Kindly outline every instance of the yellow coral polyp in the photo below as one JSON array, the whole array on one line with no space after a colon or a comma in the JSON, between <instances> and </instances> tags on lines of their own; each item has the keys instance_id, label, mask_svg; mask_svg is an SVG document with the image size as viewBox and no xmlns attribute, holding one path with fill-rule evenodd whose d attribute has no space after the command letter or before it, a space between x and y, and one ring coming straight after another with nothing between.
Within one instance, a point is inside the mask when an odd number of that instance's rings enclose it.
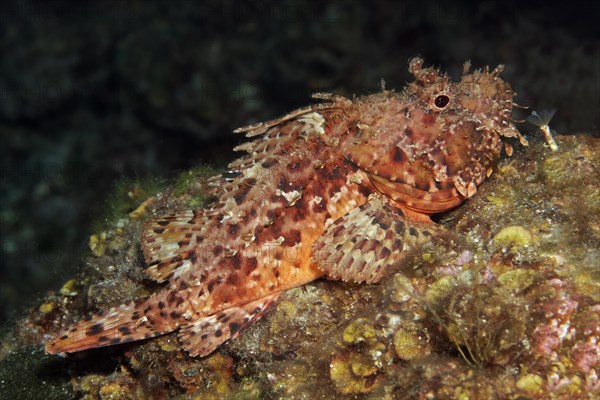
<instances>
[{"instance_id":1,"label":"yellow coral polyp","mask_svg":"<svg viewBox=\"0 0 600 400\"><path fill-rule=\"evenodd\" d=\"M89 247L93 254L98 257L102 256L105 252L107 248L107 236L106 232L103 232L99 234L93 234L89 239Z\"/></svg>"},{"instance_id":2,"label":"yellow coral polyp","mask_svg":"<svg viewBox=\"0 0 600 400\"><path fill-rule=\"evenodd\" d=\"M337 392L344 394L353 394L368 393L374 390L378 383L375 374L377 370L370 360L360 355L353 354L349 355L339 355L333 359L330 365L330 376L335 385Z\"/></svg>"},{"instance_id":3,"label":"yellow coral polyp","mask_svg":"<svg viewBox=\"0 0 600 400\"><path fill-rule=\"evenodd\" d=\"M394 349L399 358L406 360L412 360L417 358L421 355L426 354L425 349L425 342L417 333L406 329L401 328L394 334Z\"/></svg>"},{"instance_id":4,"label":"yellow coral polyp","mask_svg":"<svg viewBox=\"0 0 600 400\"><path fill-rule=\"evenodd\" d=\"M73 296L77 295L78 291L77 290L77 283L76 279L70 279L64 284L60 290L61 295L66 296Z\"/></svg>"},{"instance_id":5,"label":"yellow coral polyp","mask_svg":"<svg viewBox=\"0 0 600 400\"><path fill-rule=\"evenodd\" d=\"M539 375L533 374L527 374L519 379L516 384L517 387L528 394L532 395L537 394L542 392L543 384L543 379Z\"/></svg>"},{"instance_id":6,"label":"yellow coral polyp","mask_svg":"<svg viewBox=\"0 0 600 400\"><path fill-rule=\"evenodd\" d=\"M147 207L154 202L155 198L153 197L149 197L140 204L136 209L129 213L130 218L131 218L135 220L141 218L146 212Z\"/></svg>"},{"instance_id":7,"label":"yellow coral polyp","mask_svg":"<svg viewBox=\"0 0 600 400\"><path fill-rule=\"evenodd\" d=\"M377 368L372 359L370 359L367 355L359 354L352 354L349 361L350 366L351 370L354 375L362 377L366 377L374 374L377 372Z\"/></svg>"},{"instance_id":8,"label":"yellow coral polyp","mask_svg":"<svg viewBox=\"0 0 600 400\"><path fill-rule=\"evenodd\" d=\"M377 337L375 328L370 324L368 320L364 318L361 318L354 321L349 325L345 329L342 336L344 341L349 344L357 344L363 342L370 344L377 342Z\"/></svg>"},{"instance_id":9,"label":"yellow coral polyp","mask_svg":"<svg viewBox=\"0 0 600 400\"><path fill-rule=\"evenodd\" d=\"M56 305L52 302L48 302L41 304L39 307L40 312L41 312L45 314L49 313L54 310L55 306Z\"/></svg>"}]
</instances>

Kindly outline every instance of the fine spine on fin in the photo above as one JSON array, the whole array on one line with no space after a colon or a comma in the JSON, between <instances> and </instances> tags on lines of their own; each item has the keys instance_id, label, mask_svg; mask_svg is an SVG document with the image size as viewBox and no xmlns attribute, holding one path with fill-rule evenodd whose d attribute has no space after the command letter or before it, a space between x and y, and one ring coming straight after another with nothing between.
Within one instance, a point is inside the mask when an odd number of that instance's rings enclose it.
<instances>
[{"instance_id":1,"label":"fine spine on fin","mask_svg":"<svg viewBox=\"0 0 600 400\"><path fill-rule=\"evenodd\" d=\"M227 340L235 338L244 330L262 317L278 299L281 293L276 293L238 307L230 308L206 317L200 318L181 328L179 335L182 345L187 352L192 356L205 356L211 353Z\"/></svg>"},{"instance_id":2,"label":"fine spine on fin","mask_svg":"<svg viewBox=\"0 0 600 400\"><path fill-rule=\"evenodd\" d=\"M271 128L275 126L292 120L301 116L312 112L325 110L335 108L335 106L331 103L321 103L298 109L281 117L267 121L249 125L238 128L234 130L234 133L245 133L248 138L261 135L268 131ZM341 95L334 98L338 100L344 99Z\"/></svg>"},{"instance_id":3,"label":"fine spine on fin","mask_svg":"<svg viewBox=\"0 0 600 400\"><path fill-rule=\"evenodd\" d=\"M88 349L135 341L156 336L165 332L157 332L144 313L145 302L134 302L111 308L107 311L88 320L83 320L73 325L66 331L47 342L45 347L47 352L51 354L75 352Z\"/></svg>"},{"instance_id":4,"label":"fine spine on fin","mask_svg":"<svg viewBox=\"0 0 600 400\"><path fill-rule=\"evenodd\" d=\"M169 279L175 274L184 270L194 264L195 253L196 235L193 230L197 225L196 212L189 210L153 219L147 222L142 232L142 248L148 267L144 272L159 283Z\"/></svg>"}]
</instances>

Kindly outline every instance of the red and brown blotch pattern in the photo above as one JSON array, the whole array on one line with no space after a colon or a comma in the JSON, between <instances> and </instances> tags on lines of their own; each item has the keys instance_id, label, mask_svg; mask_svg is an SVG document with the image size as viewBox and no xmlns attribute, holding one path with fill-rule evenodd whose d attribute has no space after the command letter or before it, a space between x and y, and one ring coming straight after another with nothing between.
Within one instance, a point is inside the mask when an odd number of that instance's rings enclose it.
<instances>
[{"instance_id":1,"label":"red and brown blotch pattern","mask_svg":"<svg viewBox=\"0 0 600 400\"><path fill-rule=\"evenodd\" d=\"M510 120L514 94L507 83L499 78L500 68L469 73L467 65L460 81L455 83L434 68L423 68L423 61L417 58L410 61L409 69L415 78L402 93L387 91L352 100L332 95L318 95L324 102L291 113L278 119L238 129L252 139L234 149L247 154L228 165L229 170L211 179L209 194L215 201L208 209L182 211L153 219L146 224L141 239L149 277L159 282L166 282L165 287L148 298L114 308L73 325L66 333L49 341L46 347L50 353L69 352L146 338L178 330L183 347L192 355L205 355L261 317L285 290L307 283L325 274L334 279L374 282L383 277L387 266L399 262L405 249L427 240L439 230L429 219L428 215L451 208L473 195L500 153L503 137L520 137Z\"/></svg>"}]
</instances>

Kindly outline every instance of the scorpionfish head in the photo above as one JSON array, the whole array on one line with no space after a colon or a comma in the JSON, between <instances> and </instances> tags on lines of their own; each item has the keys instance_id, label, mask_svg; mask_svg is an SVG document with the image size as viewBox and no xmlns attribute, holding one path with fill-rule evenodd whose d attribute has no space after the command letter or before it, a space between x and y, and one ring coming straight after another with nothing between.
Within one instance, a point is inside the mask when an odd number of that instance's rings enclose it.
<instances>
[{"instance_id":1,"label":"scorpionfish head","mask_svg":"<svg viewBox=\"0 0 600 400\"><path fill-rule=\"evenodd\" d=\"M404 208L422 214L432 214L450 209L475 194L478 185L491 173L493 164L498 158L502 148L502 137L520 137L522 144L526 143L511 121L514 93L509 84L498 77L504 67L498 66L490 73L486 67L480 71L469 72L470 63L465 63L461 80L453 83L448 76L431 67L423 68L423 59L415 58L409 62L409 71L415 78L402 93L397 94L387 91L364 98L358 106L359 122L353 136L342 145L345 156L368 174L377 190L396 201Z\"/></svg>"}]
</instances>

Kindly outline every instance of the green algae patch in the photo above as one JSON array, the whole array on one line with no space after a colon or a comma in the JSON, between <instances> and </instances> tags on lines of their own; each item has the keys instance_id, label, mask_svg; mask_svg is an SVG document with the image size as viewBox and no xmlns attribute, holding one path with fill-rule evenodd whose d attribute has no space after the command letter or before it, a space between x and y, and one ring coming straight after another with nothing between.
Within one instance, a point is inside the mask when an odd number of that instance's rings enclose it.
<instances>
[{"instance_id":1,"label":"green algae patch","mask_svg":"<svg viewBox=\"0 0 600 400\"><path fill-rule=\"evenodd\" d=\"M124 218L132 217L135 219L140 218L140 212L148 205L147 201L167 186L167 180L156 178L148 178L144 180L136 181L129 179L122 179L115 184L114 188L107 197L106 206L101 214L92 226L93 232L102 232L114 227L118 222ZM133 212L133 216L129 215Z\"/></svg>"},{"instance_id":2,"label":"green algae patch","mask_svg":"<svg viewBox=\"0 0 600 400\"><path fill-rule=\"evenodd\" d=\"M512 291L520 291L524 290L533 284L538 273L536 271L527 269L515 269L517 270L508 271L500 275L498 278L499 283L504 287Z\"/></svg>"},{"instance_id":3,"label":"green algae patch","mask_svg":"<svg viewBox=\"0 0 600 400\"><path fill-rule=\"evenodd\" d=\"M436 281L430 285L425 294L425 298L429 304L437 304L443 299L449 296L453 290L455 290L457 283L455 278L451 276L444 276Z\"/></svg>"},{"instance_id":4,"label":"green algae patch","mask_svg":"<svg viewBox=\"0 0 600 400\"><path fill-rule=\"evenodd\" d=\"M290 319L296 318L298 311L298 306L293 302L288 300L284 300L278 304L277 313L273 315L273 319L270 325L270 334L279 334L283 332L288 328Z\"/></svg>"},{"instance_id":5,"label":"green algae patch","mask_svg":"<svg viewBox=\"0 0 600 400\"><path fill-rule=\"evenodd\" d=\"M216 175L220 171L214 167L202 165L189 170L182 173L177 177L173 186L173 194L178 197L185 197L187 206L193 209L202 207L206 200L206 193L205 182L211 177Z\"/></svg>"},{"instance_id":6,"label":"green algae patch","mask_svg":"<svg viewBox=\"0 0 600 400\"><path fill-rule=\"evenodd\" d=\"M493 240L495 244L501 247L507 247L513 245L519 247L525 246L529 245L533 243L533 235L525 228L521 226L509 226L502 229L494 236Z\"/></svg>"},{"instance_id":7,"label":"green algae patch","mask_svg":"<svg viewBox=\"0 0 600 400\"><path fill-rule=\"evenodd\" d=\"M574 284L582 294L589 296L596 302L600 302L600 278L599 273L596 269L596 271L576 271L574 278Z\"/></svg>"},{"instance_id":8,"label":"green algae patch","mask_svg":"<svg viewBox=\"0 0 600 400\"><path fill-rule=\"evenodd\" d=\"M494 204L494 205L499 206L506 206L510 205L510 198L503 196L493 195L489 195L485 198Z\"/></svg>"}]
</instances>

